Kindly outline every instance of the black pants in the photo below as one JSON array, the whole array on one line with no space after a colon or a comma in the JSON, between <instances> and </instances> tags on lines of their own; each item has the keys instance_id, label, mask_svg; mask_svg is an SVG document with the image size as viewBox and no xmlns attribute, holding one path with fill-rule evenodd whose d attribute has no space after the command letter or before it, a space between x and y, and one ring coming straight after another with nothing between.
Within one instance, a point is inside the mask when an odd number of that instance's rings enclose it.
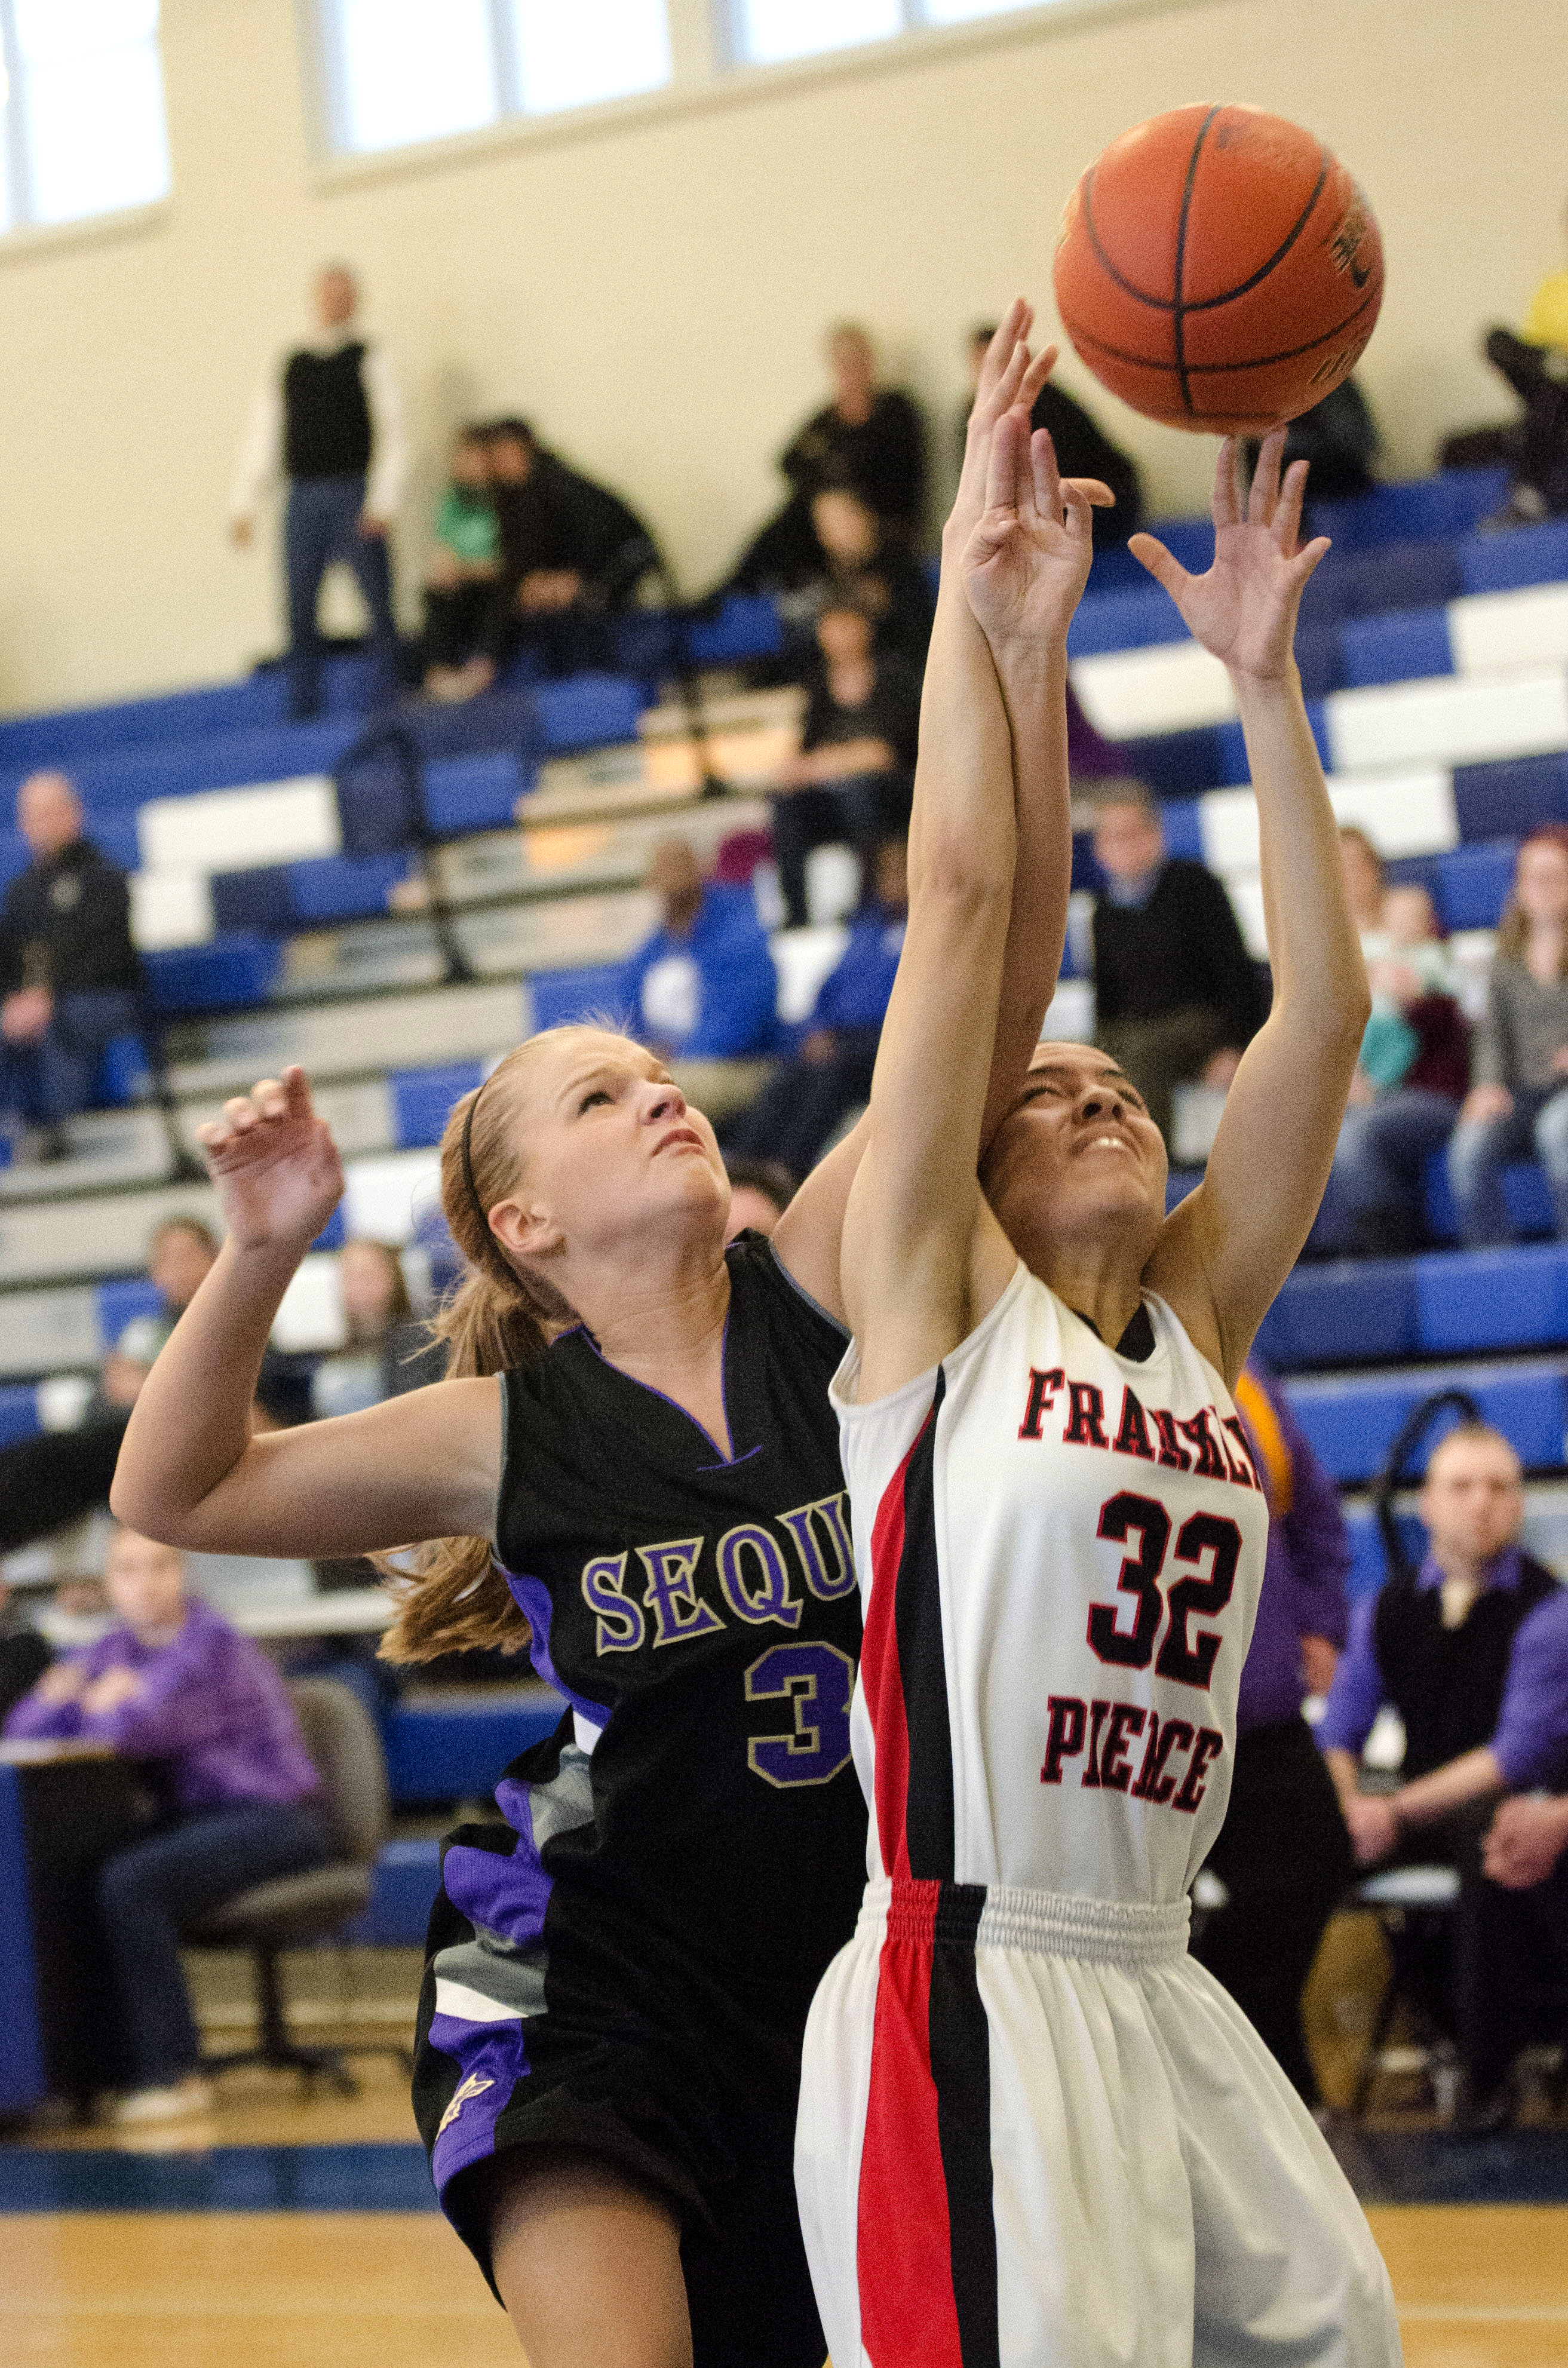
<instances>
[{"instance_id":1,"label":"black pants","mask_svg":"<svg viewBox=\"0 0 1568 2368\"><path fill-rule=\"evenodd\" d=\"M771 832L788 925L795 928L808 923L805 867L807 855L817 847L846 841L865 855L879 838L908 831L912 795L911 777L900 769L853 777L829 785L803 788L774 797L771 803Z\"/></svg>"},{"instance_id":2,"label":"black pants","mask_svg":"<svg viewBox=\"0 0 1568 2368\"><path fill-rule=\"evenodd\" d=\"M1393 1864L1449 1864L1460 1873L1460 1896L1452 1911L1410 1911L1391 1939L1399 1981L1444 2034L1452 2040L1476 2096L1484 2098L1498 2086L1522 2046L1536 2039L1568 2040L1568 1860L1531 1891L1513 1892L1487 1880L1482 1870L1483 1845L1496 1803L1470 1804L1447 1820L1411 1830Z\"/></svg>"},{"instance_id":3,"label":"black pants","mask_svg":"<svg viewBox=\"0 0 1568 2368\"><path fill-rule=\"evenodd\" d=\"M1192 1952L1241 2006L1307 2104L1316 2104L1319 2093L1303 2033L1300 2002L1324 1930L1354 1873L1353 1853L1331 1779L1306 1724L1299 1717L1239 1735L1227 1818L1207 1863L1229 1892L1229 1904L1208 1921Z\"/></svg>"},{"instance_id":4,"label":"black pants","mask_svg":"<svg viewBox=\"0 0 1568 2368\"><path fill-rule=\"evenodd\" d=\"M1530 345L1501 327L1488 334L1484 353L1527 406L1518 432L1517 473L1520 482L1539 493L1551 515L1568 512L1568 363L1551 349Z\"/></svg>"},{"instance_id":5,"label":"black pants","mask_svg":"<svg viewBox=\"0 0 1568 2368\"><path fill-rule=\"evenodd\" d=\"M482 647L494 594L494 585L491 579L469 579L449 587L426 587L426 624L422 654L422 673L435 666L459 667Z\"/></svg>"}]
</instances>

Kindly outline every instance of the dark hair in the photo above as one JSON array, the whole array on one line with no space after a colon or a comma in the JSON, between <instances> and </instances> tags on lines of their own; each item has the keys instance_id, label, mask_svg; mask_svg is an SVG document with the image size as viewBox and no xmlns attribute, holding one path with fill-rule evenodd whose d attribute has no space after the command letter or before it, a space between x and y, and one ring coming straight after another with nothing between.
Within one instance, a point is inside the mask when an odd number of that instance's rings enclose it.
<instances>
[{"instance_id":1,"label":"dark hair","mask_svg":"<svg viewBox=\"0 0 1568 2368\"><path fill-rule=\"evenodd\" d=\"M1568 857L1568 825L1547 824L1533 828L1521 841L1516 856L1515 886L1501 919L1496 937L1496 951L1517 962L1524 961L1530 926L1518 903L1517 889L1518 864L1527 849L1535 845L1546 845ZM1568 934L1559 962L1559 978L1568 976Z\"/></svg>"},{"instance_id":2,"label":"dark hair","mask_svg":"<svg viewBox=\"0 0 1568 2368\"><path fill-rule=\"evenodd\" d=\"M1134 808L1152 820L1159 821L1161 817L1159 803L1151 789L1138 777L1128 775L1098 780L1094 782L1090 796L1091 810L1096 822L1102 811L1117 808Z\"/></svg>"},{"instance_id":3,"label":"dark hair","mask_svg":"<svg viewBox=\"0 0 1568 2368\"><path fill-rule=\"evenodd\" d=\"M448 1378L492 1375L528 1366L542 1356L551 1336L575 1321L574 1311L539 1275L511 1260L490 1226L488 1212L514 1188L517 1174L517 1087L524 1065L538 1048L588 1030L571 1026L541 1031L508 1054L479 1087L458 1100L449 1116L440 1148L440 1201L447 1224L468 1270L438 1312L431 1330L449 1344ZM404 1554L373 1557L391 1581L398 1610L380 1650L388 1659L418 1662L463 1649L491 1646L512 1653L525 1649L530 1632L484 1537L456 1537L426 1542Z\"/></svg>"},{"instance_id":4,"label":"dark hair","mask_svg":"<svg viewBox=\"0 0 1568 2368\"><path fill-rule=\"evenodd\" d=\"M490 421L475 431L487 441L505 440L517 440L531 448L537 446L537 438L531 426L525 420L516 416L507 415Z\"/></svg>"},{"instance_id":5,"label":"dark hair","mask_svg":"<svg viewBox=\"0 0 1568 2368\"><path fill-rule=\"evenodd\" d=\"M781 1215L799 1189L798 1180L782 1162L766 1158L737 1157L726 1160L726 1170L733 1189L751 1189L771 1201Z\"/></svg>"}]
</instances>

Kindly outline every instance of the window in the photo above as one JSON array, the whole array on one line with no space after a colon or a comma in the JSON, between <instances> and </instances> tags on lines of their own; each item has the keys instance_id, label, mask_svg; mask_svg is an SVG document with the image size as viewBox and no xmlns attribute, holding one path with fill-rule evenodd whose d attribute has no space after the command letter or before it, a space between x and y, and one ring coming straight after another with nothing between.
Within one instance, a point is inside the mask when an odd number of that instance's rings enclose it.
<instances>
[{"instance_id":1,"label":"window","mask_svg":"<svg viewBox=\"0 0 1568 2368\"><path fill-rule=\"evenodd\" d=\"M0 0L0 228L63 223L148 204L168 193L169 165L158 41L158 0Z\"/></svg>"},{"instance_id":2,"label":"window","mask_svg":"<svg viewBox=\"0 0 1568 2368\"><path fill-rule=\"evenodd\" d=\"M730 46L733 63L754 65L774 63L881 40L922 28L958 25L1040 5L1040 0L730 0Z\"/></svg>"},{"instance_id":3,"label":"window","mask_svg":"<svg viewBox=\"0 0 1568 2368\"><path fill-rule=\"evenodd\" d=\"M334 146L353 153L377 152L479 129L510 117L541 115L654 90L669 83L672 65L665 0L319 0Z\"/></svg>"}]
</instances>

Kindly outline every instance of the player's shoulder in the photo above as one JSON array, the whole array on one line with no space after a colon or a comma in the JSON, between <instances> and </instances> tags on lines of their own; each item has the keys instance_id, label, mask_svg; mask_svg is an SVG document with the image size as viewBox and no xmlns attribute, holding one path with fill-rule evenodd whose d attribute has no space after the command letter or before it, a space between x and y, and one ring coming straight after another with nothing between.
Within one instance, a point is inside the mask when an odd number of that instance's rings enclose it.
<instances>
[{"instance_id":1,"label":"player's shoulder","mask_svg":"<svg viewBox=\"0 0 1568 2368\"><path fill-rule=\"evenodd\" d=\"M767 1236L748 1227L729 1245L725 1252L732 1289L732 1326L789 1336L821 1355L829 1374L837 1366L849 1339L848 1332L789 1270Z\"/></svg>"}]
</instances>

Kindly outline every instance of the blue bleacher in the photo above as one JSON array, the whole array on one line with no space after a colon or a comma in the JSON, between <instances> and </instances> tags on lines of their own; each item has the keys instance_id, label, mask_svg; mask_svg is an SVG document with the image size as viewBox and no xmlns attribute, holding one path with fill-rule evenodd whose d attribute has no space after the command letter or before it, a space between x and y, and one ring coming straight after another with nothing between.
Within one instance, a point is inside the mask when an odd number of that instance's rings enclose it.
<instances>
[{"instance_id":1,"label":"blue bleacher","mask_svg":"<svg viewBox=\"0 0 1568 2368\"><path fill-rule=\"evenodd\" d=\"M281 951L275 939L251 931L234 931L202 945L151 952L143 957L153 1007L160 1013L234 1009L265 1002L271 992L281 966Z\"/></svg>"},{"instance_id":2,"label":"blue bleacher","mask_svg":"<svg viewBox=\"0 0 1568 2368\"><path fill-rule=\"evenodd\" d=\"M1450 673L1453 667L1447 608L1439 605L1350 619L1339 624L1338 636L1346 683L1354 688Z\"/></svg>"},{"instance_id":3,"label":"blue bleacher","mask_svg":"<svg viewBox=\"0 0 1568 2368\"><path fill-rule=\"evenodd\" d=\"M731 595L714 618L693 620L687 628L687 643L692 663L700 667L730 666L778 654L783 646L783 633L777 608L771 599L762 595Z\"/></svg>"},{"instance_id":4,"label":"blue bleacher","mask_svg":"<svg viewBox=\"0 0 1568 2368\"><path fill-rule=\"evenodd\" d=\"M558 1697L522 1701L509 1693L492 1697L477 1691L472 1697L398 1705L382 1723L389 1782L393 1800L403 1804L489 1795L510 1759L554 1732L563 1706Z\"/></svg>"},{"instance_id":5,"label":"blue bleacher","mask_svg":"<svg viewBox=\"0 0 1568 2368\"><path fill-rule=\"evenodd\" d=\"M329 773L360 730L358 719L351 716L266 725L204 737L91 756L74 762L73 773L94 829L101 814L135 807L154 799Z\"/></svg>"},{"instance_id":6,"label":"blue bleacher","mask_svg":"<svg viewBox=\"0 0 1568 2368\"><path fill-rule=\"evenodd\" d=\"M1568 518L1559 518L1495 534L1471 534L1457 546L1462 590L1467 593L1499 592L1568 579Z\"/></svg>"},{"instance_id":7,"label":"blue bleacher","mask_svg":"<svg viewBox=\"0 0 1568 2368\"><path fill-rule=\"evenodd\" d=\"M401 1149L439 1144L452 1104L481 1084L484 1071L478 1061L439 1067L392 1073L388 1081L392 1104L394 1141Z\"/></svg>"},{"instance_id":8,"label":"blue bleacher","mask_svg":"<svg viewBox=\"0 0 1568 2368\"><path fill-rule=\"evenodd\" d=\"M620 1009L621 965L600 965L532 974L529 983L533 1027L537 1030L605 1018L614 1018Z\"/></svg>"},{"instance_id":9,"label":"blue bleacher","mask_svg":"<svg viewBox=\"0 0 1568 2368\"><path fill-rule=\"evenodd\" d=\"M1506 469L1443 472L1416 481L1379 485L1369 495L1340 501L1311 502L1309 487L1309 524L1311 532L1329 535L1337 549L1346 552L1380 544L1448 540L1468 534L1503 504L1510 480Z\"/></svg>"},{"instance_id":10,"label":"blue bleacher","mask_svg":"<svg viewBox=\"0 0 1568 2368\"><path fill-rule=\"evenodd\" d=\"M35 1435L40 1429L38 1412L36 1385L32 1383L12 1383L0 1386L0 1448L11 1446Z\"/></svg>"},{"instance_id":11,"label":"blue bleacher","mask_svg":"<svg viewBox=\"0 0 1568 2368\"><path fill-rule=\"evenodd\" d=\"M1568 1245L1554 1242L1465 1252L1430 1252L1413 1257L1344 1261L1298 1268L1283 1287L1258 1334L1258 1351L1275 1370L1289 1373L1321 1365L1388 1362L1425 1356L1464 1355L1568 1342Z\"/></svg>"},{"instance_id":12,"label":"blue bleacher","mask_svg":"<svg viewBox=\"0 0 1568 2368\"><path fill-rule=\"evenodd\" d=\"M647 702L642 684L635 678L606 674L584 673L562 680L539 684L533 695L546 748L561 753L636 740L639 719Z\"/></svg>"},{"instance_id":13,"label":"blue bleacher","mask_svg":"<svg viewBox=\"0 0 1568 2368\"><path fill-rule=\"evenodd\" d=\"M1399 1429L1419 1405L1437 1388L1465 1389L1478 1401L1484 1419L1508 1436L1528 1469L1553 1469L1562 1465L1568 1407L1564 1376L1556 1363L1486 1363L1426 1370L1303 1378L1292 1383L1291 1406L1313 1450L1332 1474L1342 1482L1365 1482L1378 1473Z\"/></svg>"},{"instance_id":14,"label":"blue bleacher","mask_svg":"<svg viewBox=\"0 0 1568 2368\"><path fill-rule=\"evenodd\" d=\"M1103 594L1085 593L1068 629L1069 657L1079 658L1115 651L1172 643L1186 639L1186 629L1169 595L1143 573L1140 586Z\"/></svg>"},{"instance_id":15,"label":"blue bleacher","mask_svg":"<svg viewBox=\"0 0 1568 2368\"><path fill-rule=\"evenodd\" d=\"M164 1304L160 1292L148 1278L138 1276L106 1281L97 1285L95 1293L99 1340L107 1352L134 1319L161 1315Z\"/></svg>"},{"instance_id":16,"label":"blue bleacher","mask_svg":"<svg viewBox=\"0 0 1568 2368\"><path fill-rule=\"evenodd\" d=\"M1517 852L1516 842L1509 839L1463 846L1442 855L1437 861L1438 885L1435 899L1440 920L1448 929L1496 928L1511 890Z\"/></svg>"},{"instance_id":17,"label":"blue bleacher","mask_svg":"<svg viewBox=\"0 0 1568 2368\"><path fill-rule=\"evenodd\" d=\"M1455 804L1462 840L1523 837L1542 823L1568 821L1568 754L1555 753L1457 767L1453 774Z\"/></svg>"},{"instance_id":18,"label":"blue bleacher","mask_svg":"<svg viewBox=\"0 0 1568 2368\"><path fill-rule=\"evenodd\" d=\"M513 820L517 799L532 785L533 771L515 751L495 751L467 756L431 759L425 770L425 803L428 826L437 837L452 837L508 825Z\"/></svg>"}]
</instances>

